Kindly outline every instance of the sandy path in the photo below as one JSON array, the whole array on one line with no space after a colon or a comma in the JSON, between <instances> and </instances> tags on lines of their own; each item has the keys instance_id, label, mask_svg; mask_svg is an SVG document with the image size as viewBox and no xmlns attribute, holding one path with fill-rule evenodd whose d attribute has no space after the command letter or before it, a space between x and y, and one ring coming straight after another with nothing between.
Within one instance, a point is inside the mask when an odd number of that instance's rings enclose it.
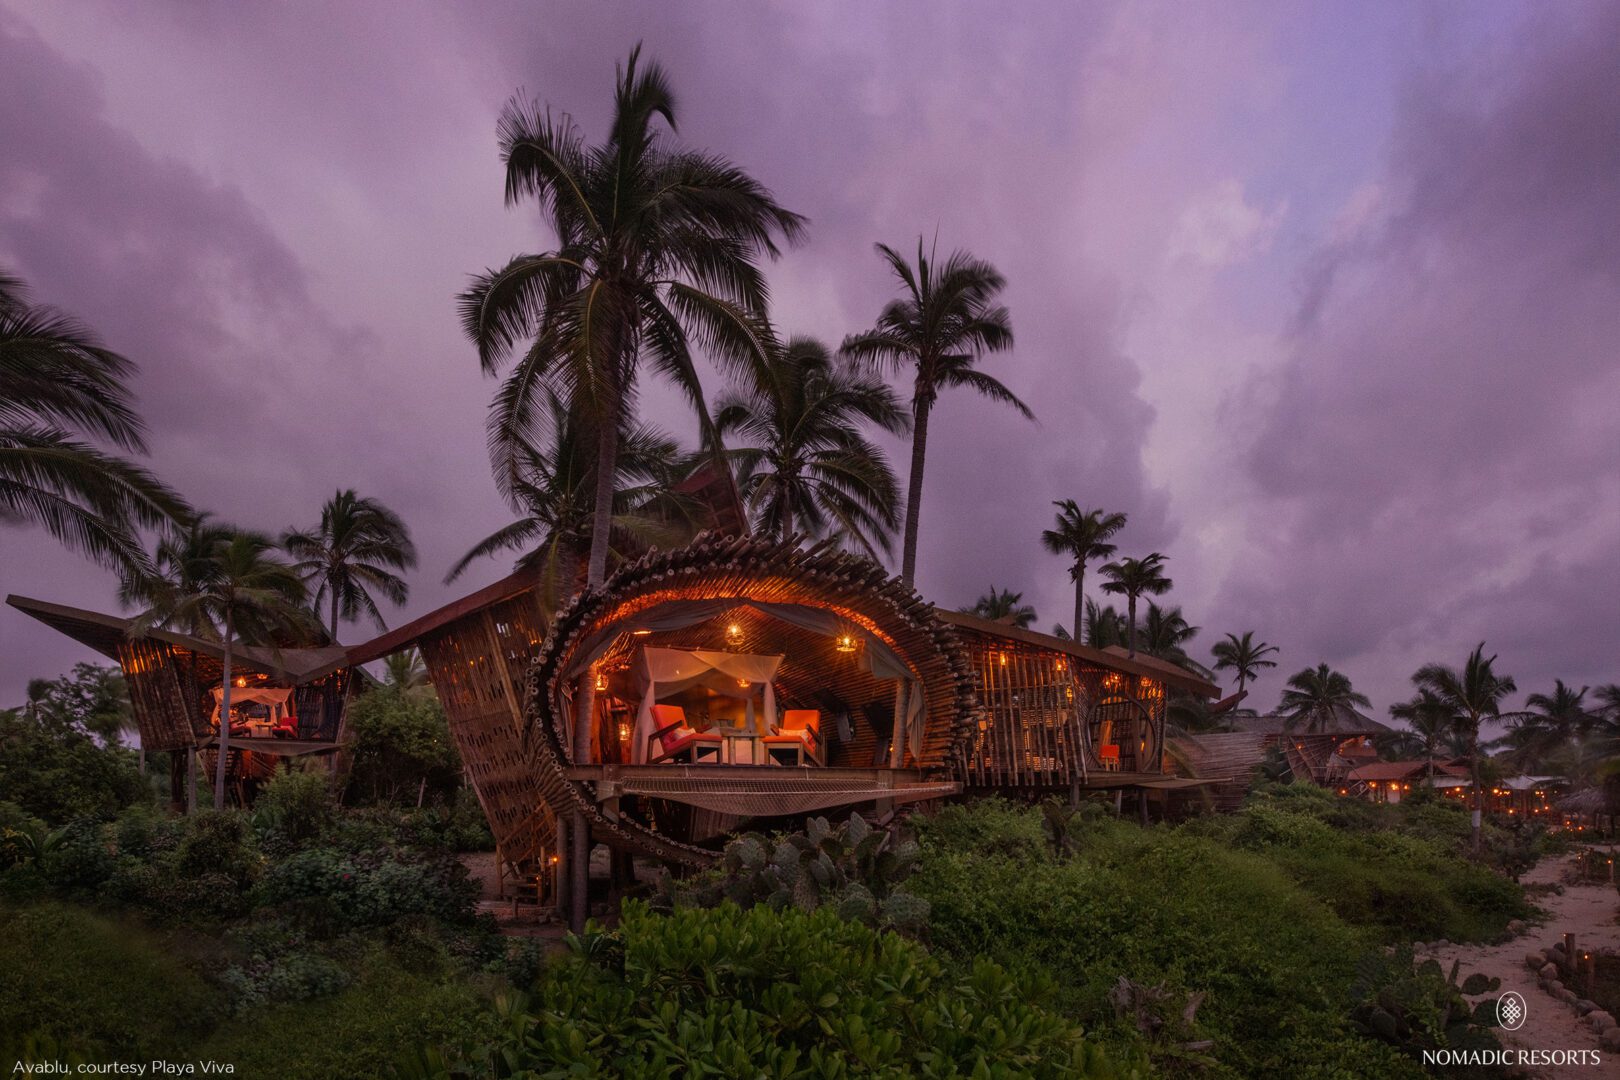
<instances>
[{"instance_id":1,"label":"sandy path","mask_svg":"<svg viewBox=\"0 0 1620 1080\"><path fill-rule=\"evenodd\" d=\"M1498 1032L1505 1045L1543 1050L1564 1049L1599 1050L1598 1034L1580 1020L1573 1008L1546 993L1524 963L1527 952L1548 949L1567 932L1576 934L1577 949L1620 945L1620 896L1613 885L1565 885L1562 895L1548 895L1536 901L1549 915L1547 922L1502 945L1448 945L1432 953L1448 971L1453 960L1461 960L1460 978L1477 971L1502 980L1498 994L1513 989L1525 999L1529 1018L1517 1032ZM1556 1080L1620 1075L1614 1063L1620 1055L1605 1051L1602 1066L1547 1066L1533 1072L1534 1076ZM1573 856L1544 860L1520 879L1526 884L1560 882Z\"/></svg>"}]
</instances>

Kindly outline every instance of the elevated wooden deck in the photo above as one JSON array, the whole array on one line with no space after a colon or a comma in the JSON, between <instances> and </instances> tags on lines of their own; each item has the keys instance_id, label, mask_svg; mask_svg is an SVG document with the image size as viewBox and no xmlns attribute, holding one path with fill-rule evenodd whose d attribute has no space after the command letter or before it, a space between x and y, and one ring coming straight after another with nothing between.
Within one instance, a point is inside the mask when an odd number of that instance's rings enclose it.
<instances>
[{"instance_id":1,"label":"elevated wooden deck","mask_svg":"<svg viewBox=\"0 0 1620 1080\"><path fill-rule=\"evenodd\" d=\"M948 797L962 792L961 783L926 778L921 771L908 769L791 767L744 765L601 765L568 767L564 771L569 780L593 783L598 803L629 795L667 799L722 813L744 816L780 816L879 801L901 803Z\"/></svg>"},{"instance_id":2,"label":"elevated wooden deck","mask_svg":"<svg viewBox=\"0 0 1620 1080\"><path fill-rule=\"evenodd\" d=\"M337 750L348 744L334 740L326 740L259 738L244 737L230 739L229 749L233 751L246 751L276 756L292 757ZM218 750L218 740L216 736L199 744L199 749Z\"/></svg>"}]
</instances>

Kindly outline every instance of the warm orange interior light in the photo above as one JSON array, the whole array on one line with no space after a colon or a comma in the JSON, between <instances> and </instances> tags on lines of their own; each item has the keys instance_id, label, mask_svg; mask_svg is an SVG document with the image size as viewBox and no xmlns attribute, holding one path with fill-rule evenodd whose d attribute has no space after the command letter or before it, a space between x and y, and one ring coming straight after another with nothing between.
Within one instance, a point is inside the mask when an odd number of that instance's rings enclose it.
<instances>
[{"instance_id":1,"label":"warm orange interior light","mask_svg":"<svg viewBox=\"0 0 1620 1080\"><path fill-rule=\"evenodd\" d=\"M840 652L847 653L854 652L856 648L855 640L852 634L845 633L838 636L836 646L836 650Z\"/></svg>"},{"instance_id":2,"label":"warm orange interior light","mask_svg":"<svg viewBox=\"0 0 1620 1080\"><path fill-rule=\"evenodd\" d=\"M247 679L244 677L238 677L236 680L236 686L243 688L245 688L247 684Z\"/></svg>"},{"instance_id":3,"label":"warm orange interior light","mask_svg":"<svg viewBox=\"0 0 1620 1080\"><path fill-rule=\"evenodd\" d=\"M650 635L651 631L645 628L639 628L632 631L633 636L646 636Z\"/></svg>"}]
</instances>

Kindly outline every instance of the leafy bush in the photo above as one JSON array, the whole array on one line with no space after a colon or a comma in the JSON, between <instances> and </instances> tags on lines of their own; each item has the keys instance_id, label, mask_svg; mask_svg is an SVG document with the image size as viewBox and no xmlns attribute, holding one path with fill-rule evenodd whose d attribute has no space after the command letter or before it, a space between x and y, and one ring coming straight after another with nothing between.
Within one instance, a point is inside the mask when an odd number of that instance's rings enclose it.
<instances>
[{"instance_id":1,"label":"leafy bush","mask_svg":"<svg viewBox=\"0 0 1620 1080\"><path fill-rule=\"evenodd\" d=\"M150 799L150 790L139 772L136 753L114 746L102 746L69 715L57 715L49 710L31 710L0 710L0 792L25 812L55 826L80 818L111 820L123 807Z\"/></svg>"},{"instance_id":2,"label":"leafy bush","mask_svg":"<svg viewBox=\"0 0 1620 1080\"><path fill-rule=\"evenodd\" d=\"M400 853L351 854L324 846L298 852L270 866L256 894L262 904L291 906L313 925L332 930L385 925L408 915L426 915L452 922L470 921L478 891L463 865L452 857L423 855L407 862Z\"/></svg>"},{"instance_id":3,"label":"leafy bush","mask_svg":"<svg viewBox=\"0 0 1620 1080\"><path fill-rule=\"evenodd\" d=\"M1042 1006L1051 986L1015 979L991 961L979 960L960 975L951 975L919 945L839 918L830 908L809 913L758 906L746 912L728 904L714 910L684 909L663 917L631 901L619 931L571 939L572 955L544 971L531 999L511 998L501 1010L501 1038L450 1054L430 1049L418 1054L405 1073L420 1077L523 1075L647 1078L675 1076L872 1077L1103 1077L1120 1075L1095 1044L1082 1039L1079 1029Z\"/></svg>"},{"instance_id":4,"label":"leafy bush","mask_svg":"<svg viewBox=\"0 0 1620 1080\"><path fill-rule=\"evenodd\" d=\"M314 839L330 827L334 816L334 802L331 795L329 778L324 770L294 768L279 771L260 790L254 805L253 820L262 831L277 840L295 845Z\"/></svg>"},{"instance_id":5,"label":"leafy bush","mask_svg":"<svg viewBox=\"0 0 1620 1080\"><path fill-rule=\"evenodd\" d=\"M249 887L262 871L263 859L258 850L256 838L248 815L240 811L210 811L201 812L188 819L176 855L175 866L181 874L191 877L220 875L239 888Z\"/></svg>"},{"instance_id":6,"label":"leafy bush","mask_svg":"<svg viewBox=\"0 0 1620 1080\"><path fill-rule=\"evenodd\" d=\"M351 804L417 802L431 794L439 799L449 798L460 785L460 762L443 710L434 696L385 687L362 695L349 704L345 720L352 740L351 770L345 800Z\"/></svg>"},{"instance_id":7,"label":"leafy bush","mask_svg":"<svg viewBox=\"0 0 1620 1080\"><path fill-rule=\"evenodd\" d=\"M1214 1040L1215 1076L1410 1075L1412 1070L1397 1054L1348 1032L1344 1018L1355 959L1370 943L1368 934L1346 924L1260 852L1236 850L1187 828L1145 830L1124 822L1093 816L1076 827L1074 858L1055 859L1038 811L994 799L945 810L921 828L922 865L911 886L931 902L930 940L962 965L989 954L1020 976L1048 977L1059 983L1064 1012L1117 1049L1152 1052L1164 1066L1183 1057L1177 1046L1155 1045L1110 997L1121 978L1158 990L1178 1009L1204 993L1194 1021L1175 1033L1177 1042Z\"/></svg>"}]
</instances>

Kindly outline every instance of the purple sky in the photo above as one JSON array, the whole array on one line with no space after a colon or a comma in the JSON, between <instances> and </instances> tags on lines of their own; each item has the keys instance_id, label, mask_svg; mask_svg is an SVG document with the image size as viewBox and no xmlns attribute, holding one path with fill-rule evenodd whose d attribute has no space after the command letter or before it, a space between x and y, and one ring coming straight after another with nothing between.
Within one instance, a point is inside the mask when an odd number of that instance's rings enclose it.
<instances>
[{"instance_id":1,"label":"purple sky","mask_svg":"<svg viewBox=\"0 0 1620 1080\"><path fill-rule=\"evenodd\" d=\"M869 324L890 290L871 243L913 244L921 232L992 261L1007 275L1018 348L986 364L1034 405L1038 426L971 398L946 398L932 429L919 586L940 605L964 605L992 584L1025 591L1049 629L1073 604L1063 565L1037 544L1057 497L1130 513L1121 553L1165 552L1201 656L1224 631L1252 629L1284 650L1257 699L1269 707L1286 673L1327 660L1386 708L1422 661L1458 662L1483 637L1525 690L1620 680L1620 118L1620 4L1099 4L996 4L218 5L0 3L0 260L138 362L156 469L202 507L263 530L308 523L340 484L383 499L407 517L425 557L407 614L417 614L508 571L492 561L448 589L438 579L471 542L507 519L486 469L481 422L492 391L457 328L452 299L470 273L548 244L531 210L504 210L493 122L503 99L523 86L602 135L614 65L637 38L672 71L686 140L735 159L812 222L809 240L771 269L779 325L834 341ZM112 611L113 579L34 531L0 530L0 589ZM71 642L0 608L0 704L86 655ZM647 412L687 438L692 425L671 394L649 391Z\"/></svg>"}]
</instances>

